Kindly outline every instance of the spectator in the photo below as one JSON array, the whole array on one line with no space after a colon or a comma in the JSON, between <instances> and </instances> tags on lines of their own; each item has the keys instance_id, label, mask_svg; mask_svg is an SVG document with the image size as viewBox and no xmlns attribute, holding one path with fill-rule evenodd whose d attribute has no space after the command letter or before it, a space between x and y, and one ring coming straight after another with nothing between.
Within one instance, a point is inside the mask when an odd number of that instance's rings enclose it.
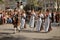
<instances>
[{"instance_id":1,"label":"spectator","mask_svg":"<svg viewBox=\"0 0 60 40\"><path fill-rule=\"evenodd\" d=\"M56 21L57 24L59 21L59 12L57 12L55 17Z\"/></svg>"}]
</instances>

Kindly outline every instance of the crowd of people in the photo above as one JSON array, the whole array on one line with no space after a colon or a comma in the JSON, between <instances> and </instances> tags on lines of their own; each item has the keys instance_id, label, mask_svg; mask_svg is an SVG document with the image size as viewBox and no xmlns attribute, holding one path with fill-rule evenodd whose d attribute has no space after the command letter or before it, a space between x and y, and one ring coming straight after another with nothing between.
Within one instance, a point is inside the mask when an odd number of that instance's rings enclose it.
<instances>
[{"instance_id":1,"label":"crowd of people","mask_svg":"<svg viewBox=\"0 0 60 40\"><path fill-rule=\"evenodd\" d=\"M41 30L44 30L45 32L50 32L53 29L51 28L51 23L56 22L57 23L60 22L60 12L56 12L55 10L54 12L50 12L47 8L46 12L42 12L42 10L35 11L34 8L30 10L30 12L29 12L31 14L27 15L26 11L24 9L18 9L18 8L15 8L14 10L10 10L9 8L8 10L0 10L0 24L6 24L6 23L10 23L14 25L14 33L16 33L16 31L18 29L19 33L22 29L27 28L26 24L27 24L27 21L26 20L27 20L27 17L29 20L28 20L29 21L28 24L31 29L31 31L34 31L34 28L36 28L36 31L40 32ZM28 17L29 16L29 17Z\"/></svg>"}]
</instances>

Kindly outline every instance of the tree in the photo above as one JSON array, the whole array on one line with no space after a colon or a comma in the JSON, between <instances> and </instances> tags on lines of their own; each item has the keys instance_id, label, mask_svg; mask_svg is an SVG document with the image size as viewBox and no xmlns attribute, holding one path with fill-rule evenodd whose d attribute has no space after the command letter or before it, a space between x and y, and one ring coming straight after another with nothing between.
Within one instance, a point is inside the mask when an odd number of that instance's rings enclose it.
<instances>
[{"instance_id":1,"label":"tree","mask_svg":"<svg viewBox=\"0 0 60 40\"><path fill-rule=\"evenodd\" d=\"M3 3L3 0L0 0L0 3Z\"/></svg>"},{"instance_id":2,"label":"tree","mask_svg":"<svg viewBox=\"0 0 60 40\"><path fill-rule=\"evenodd\" d=\"M20 0L14 0L18 2Z\"/></svg>"},{"instance_id":3,"label":"tree","mask_svg":"<svg viewBox=\"0 0 60 40\"><path fill-rule=\"evenodd\" d=\"M38 1L36 0L26 0L29 2L27 3L35 6L38 6L37 2L38 4Z\"/></svg>"},{"instance_id":4,"label":"tree","mask_svg":"<svg viewBox=\"0 0 60 40\"><path fill-rule=\"evenodd\" d=\"M56 0L57 4L57 8L58 6L57 11L59 11L59 8L60 0Z\"/></svg>"}]
</instances>

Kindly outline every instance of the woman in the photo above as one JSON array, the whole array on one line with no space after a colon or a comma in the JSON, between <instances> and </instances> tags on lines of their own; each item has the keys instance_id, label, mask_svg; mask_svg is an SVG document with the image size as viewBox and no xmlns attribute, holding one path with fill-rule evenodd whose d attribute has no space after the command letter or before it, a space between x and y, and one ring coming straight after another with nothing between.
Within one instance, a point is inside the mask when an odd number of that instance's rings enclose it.
<instances>
[{"instance_id":1,"label":"woman","mask_svg":"<svg viewBox=\"0 0 60 40\"><path fill-rule=\"evenodd\" d=\"M43 15L40 10L37 17L37 22L36 27L37 31L41 31L42 25L43 19L42 21Z\"/></svg>"},{"instance_id":2,"label":"woman","mask_svg":"<svg viewBox=\"0 0 60 40\"><path fill-rule=\"evenodd\" d=\"M24 10L22 10L21 19L21 24L20 29L22 30L24 28L25 24L26 15Z\"/></svg>"},{"instance_id":3,"label":"woman","mask_svg":"<svg viewBox=\"0 0 60 40\"><path fill-rule=\"evenodd\" d=\"M3 23L2 18L2 13L0 13L0 24L2 24Z\"/></svg>"},{"instance_id":4,"label":"woman","mask_svg":"<svg viewBox=\"0 0 60 40\"><path fill-rule=\"evenodd\" d=\"M50 14L49 10L46 10L45 19L45 27L44 28L45 32L49 32L51 29L51 18L50 20L51 16L51 12Z\"/></svg>"},{"instance_id":5,"label":"woman","mask_svg":"<svg viewBox=\"0 0 60 40\"><path fill-rule=\"evenodd\" d=\"M29 26L31 27L31 31L35 30L34 29L35 17L36 15L34 9L31 11L30 20Z\"/></svg>"}]
</instances>

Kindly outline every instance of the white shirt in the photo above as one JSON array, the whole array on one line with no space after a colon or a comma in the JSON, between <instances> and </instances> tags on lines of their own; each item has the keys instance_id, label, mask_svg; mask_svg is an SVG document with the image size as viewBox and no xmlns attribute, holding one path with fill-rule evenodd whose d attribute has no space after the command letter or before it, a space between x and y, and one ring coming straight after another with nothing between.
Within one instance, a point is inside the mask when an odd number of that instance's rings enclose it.
<instances>
[{"instance_id":1,"label":"white shirt","mask_svg":"<svg viewBox=\"0 0 60 40\"><path fill-rule=\"evenodd\" d=\"M23 5L22 6L21 4L20 9L23 9Z\"/></svg>"}]
</instances>

